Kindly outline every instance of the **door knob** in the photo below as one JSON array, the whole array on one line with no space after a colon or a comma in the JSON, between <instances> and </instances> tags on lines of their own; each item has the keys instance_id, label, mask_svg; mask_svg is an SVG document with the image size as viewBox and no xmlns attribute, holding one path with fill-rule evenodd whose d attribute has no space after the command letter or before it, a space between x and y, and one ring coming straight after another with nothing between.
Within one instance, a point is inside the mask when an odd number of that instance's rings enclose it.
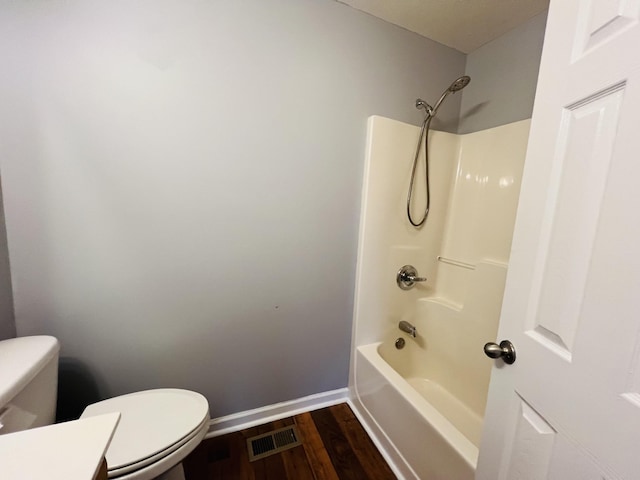
<instances>
[{"instance_id":1,"label":"door knob","mask_svg":"<svg viewBox=\"0 0 640 480\"><path fill-rule=\"evenodd\" d=\"M502 358L505 363L509 364L513 364L516 359L516 353L515 348L511 342L507 340L502 340L499 345L495 343L491 342L485 344L484 348L484 352L488 357L493 358Z\"/></svg>"}]
</instances>

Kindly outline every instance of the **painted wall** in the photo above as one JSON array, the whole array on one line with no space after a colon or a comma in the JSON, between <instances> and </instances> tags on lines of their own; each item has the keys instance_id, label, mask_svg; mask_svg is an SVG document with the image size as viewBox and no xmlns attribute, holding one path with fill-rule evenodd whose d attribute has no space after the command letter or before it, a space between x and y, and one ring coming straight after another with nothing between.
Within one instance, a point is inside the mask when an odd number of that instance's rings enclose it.
<instances>
[{"instance_id":1,"label":"painted wall","mask_svg":"<svg viewBox=\"0 0 640 480\"><path fill-rule=\"evenodd\" d=\"M330 0L216 1L5 1L0 1L0 102L1 168L3 181L18 335L50 333L62 340L62 355L90 371L103 396L166 385L200 390L210 400L212 417L347 386L359 207L367 116L375 113L417 124L422 118L414 107L415 97L437 98L446 84L464 72L463 54ZM455 131L460 98L455 96L439 111L440 129Z\"/></svg>"},{"instance_id":2,"label":"painted wall","mask_svg":"<svg viewBox=\"0 0 640 480\"><path fill-rule=\"evenodd\" d=\"M472 79L471 84L462 91L461 117L458 133L468 133L531 118L546 23L546 11L518 27L467 55L466 72Z\"/></svg>"},{"instance_id":3,"label":"painted wall","mask_svg":"<svg viewBox=\"0 0 640 480\"><path fill-rule=\"evenodd\" d=\"M4 210L2 203L2 192L0 188L0 340L15 337L16 333L13 305L13 299L11 283L10 270L5 223Z\"/></svg>"}]
</instances>

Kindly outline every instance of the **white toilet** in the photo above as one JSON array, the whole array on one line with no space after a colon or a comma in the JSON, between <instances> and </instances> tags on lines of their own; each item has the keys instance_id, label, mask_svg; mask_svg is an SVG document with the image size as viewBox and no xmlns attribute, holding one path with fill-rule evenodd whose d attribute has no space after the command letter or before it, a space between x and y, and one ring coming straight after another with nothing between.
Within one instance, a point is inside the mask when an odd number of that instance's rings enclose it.
<instances>
[{"instance_id":1,"label":"white toilet","mask_svg":"<svg viewBox=\"0 0 640 480\"><path fill-rule=\"evenodd\" d=\"M87 406L81 418L119 411L121 417L106 455L108 467L108 477L121 480L149 480L157 478L176 479L183 478L181 462L201 442L208 429L209 419L208 401L201 395L191 391L176 389L159 389L139 392L112 398ZM31 336L0 341L0 434L8 433L51 424L55 419L59 346L57 339L49 336Z\"/></svg>"}]
</instances>

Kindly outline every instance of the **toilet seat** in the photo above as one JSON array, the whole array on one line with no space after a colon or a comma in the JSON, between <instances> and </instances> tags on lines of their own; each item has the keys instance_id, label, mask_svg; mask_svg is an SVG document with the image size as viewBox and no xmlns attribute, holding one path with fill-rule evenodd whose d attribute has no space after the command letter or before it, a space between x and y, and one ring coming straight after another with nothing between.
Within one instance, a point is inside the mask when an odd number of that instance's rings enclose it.
<instances>
[{"instance_id":1,"label":"toilet seat","mask_svg":"<svg viewBox=\"0 0 640 480\"><path fill-rule=\"evenodd\" d=\"M203 427L196 434L183 444L170 453L165 452L166 456L161 457L160 459L146 466L141 467L137 470L119 474L111 470L108 471L108 478L115 480L152 480L171 469L179 463L199 445L208 431L209 421L203 422Z\"/></svg>"},{"instance_id":2,"label":"toilet seat","mask_svg":"<svg viewBox=\"0 0 640 480\"><path fill-rule=\"evenodd\" d=\"M159 389L133 393L105 400L88 406L80 418L120 411L121 419L106 454L109 478L153 478L179 462L198 445L208 430L209 416L208 402L203 396L195 392L177 389ZM153 475L144 474L145 470Z\"/></svg>"},{"instance_id":3,"label":"toilet seat","mask_svg":"<svg viewBox=\"0 0 640 480\"><path fill-rule=\"evenodd\" d=\"M209 420L207 418L191 433L166 449L142 460L119 468L114 468L108 467L108 477L121 479L130 474L138 472L144 468L150 466L154 466L159 463L162 459L167 458L176 452L179 452L185 445L198 437L200 441L208 429ZM188 450L184 456L192 451Z\"/></svg>"}]
</instances>

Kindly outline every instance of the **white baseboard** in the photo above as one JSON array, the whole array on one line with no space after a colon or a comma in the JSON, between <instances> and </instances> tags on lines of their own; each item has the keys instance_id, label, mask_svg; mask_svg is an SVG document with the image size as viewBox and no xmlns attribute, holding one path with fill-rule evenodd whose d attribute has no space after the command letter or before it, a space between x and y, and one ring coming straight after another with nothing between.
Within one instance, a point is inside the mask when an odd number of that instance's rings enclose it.
<instances>
[{"instance_id":1,"label":"white baseboard","mask_svg":"<svg viewBox=\"0 0 640 480\"><path fill-rule=\"evenodd\" d=\"M347 387L335 390L312 395L289 401L279 403L237 413L213 419L210 422L208 432L204 438L210 438L241 430L302 413L311 411L345 402L347 402L349 396Z\"/></svg>"}]
</instances>

